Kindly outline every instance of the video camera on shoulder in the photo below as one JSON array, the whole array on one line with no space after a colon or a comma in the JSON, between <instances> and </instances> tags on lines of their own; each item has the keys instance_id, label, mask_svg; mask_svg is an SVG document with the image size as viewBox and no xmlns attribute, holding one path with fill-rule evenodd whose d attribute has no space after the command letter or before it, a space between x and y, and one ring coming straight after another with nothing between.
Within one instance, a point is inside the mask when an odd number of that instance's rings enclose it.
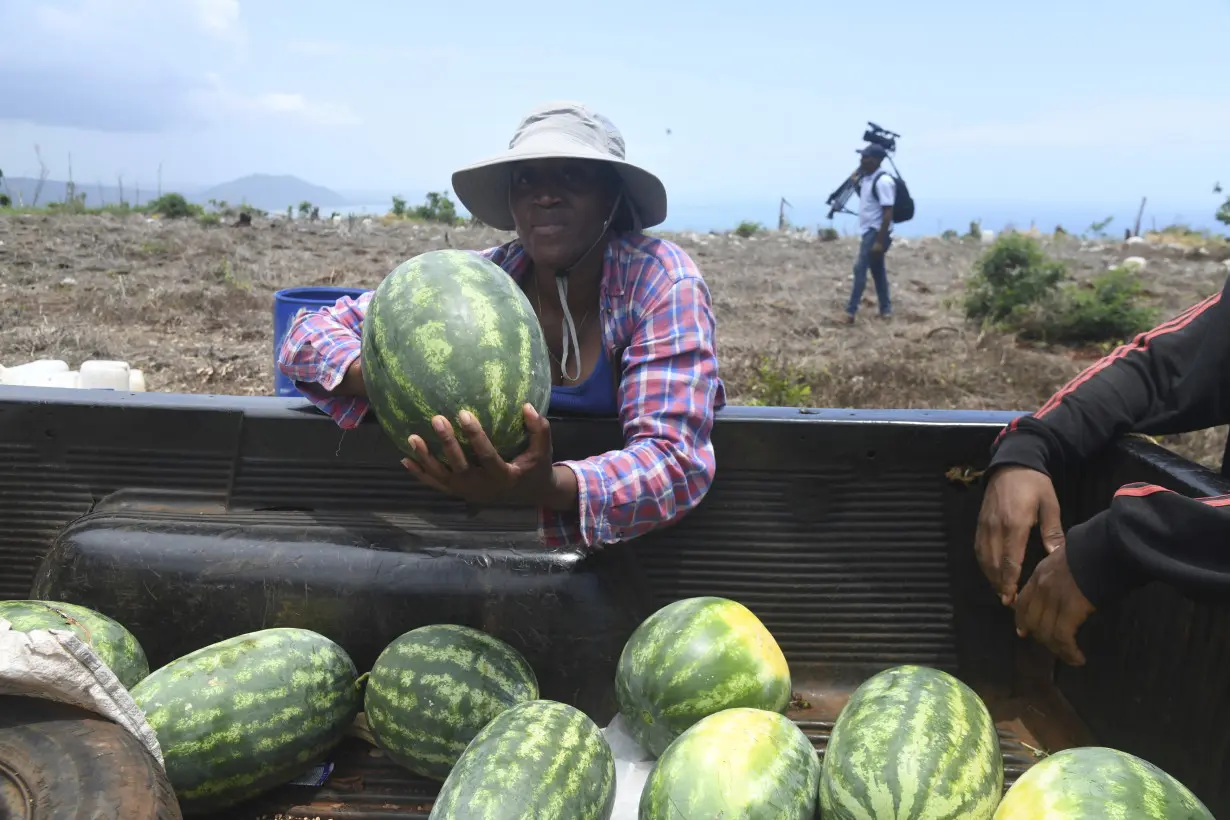
<instances>
[{"instance_id":1,"label":"video camera on shoulder","mask_svg":"<svg viewBox=\"0 0 1230 820\"><path fill-rule=\"evenodd\" d=\"M896 151L896 138L900 137L900 134L887 130L873 122L868 121L869 128L863 133L863 140L869 143L879 145L885 149L890 154Z\"/></svg>"},{"instance_id":2,"label":"video camera on shoulder","mask_svg":"<svg viewBox=\"0 0 1230 820\"><path fill-rule=\"evenodd\" d=\"M912 219L914 214L914 203L905 182L892 159L892 154L896 151L899 134L888 130L873 122L868 121L868 128L863 135L864 142L881 146L888 155L887 159L893 171L892 177L896 183L897 195L893 207L893 223L899 223ZM846 204L857 191L862 175L860 169L856 168L828 198L826 202L830 207L827 218L831 220L836 212L840 212L855 215L854 211L847 209ZM878 171L877 174L886 172Z\"/></svg>"}]
</instances>

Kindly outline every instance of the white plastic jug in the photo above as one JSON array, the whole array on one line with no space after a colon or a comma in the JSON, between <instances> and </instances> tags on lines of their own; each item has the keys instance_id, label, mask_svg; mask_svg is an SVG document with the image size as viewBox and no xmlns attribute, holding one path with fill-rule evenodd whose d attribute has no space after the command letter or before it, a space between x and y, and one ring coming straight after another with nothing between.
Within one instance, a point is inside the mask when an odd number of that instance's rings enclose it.
<instances>
[{"instance_id":1,"label":"white plastic jug","mask_svg":"<svg viewBox=\"0 0 1230 820\"><path fill-rule=\"evenodd\" d=\"M0 385L39 387L54 387L78 389L107 389L138 392L146 392L146 386L142 370L132 369L125 361L93 360L82 363L80 370L71 370L65 361L45 359L6 368L0 365Z\"/></svg>"}]
</instances>

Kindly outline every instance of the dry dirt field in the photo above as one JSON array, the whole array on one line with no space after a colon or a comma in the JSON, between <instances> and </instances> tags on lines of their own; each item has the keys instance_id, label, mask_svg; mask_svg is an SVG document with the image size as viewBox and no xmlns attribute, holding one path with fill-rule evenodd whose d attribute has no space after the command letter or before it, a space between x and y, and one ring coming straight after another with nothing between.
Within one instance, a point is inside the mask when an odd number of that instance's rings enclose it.
<instances>
[{"instance_id":1,"label":"dry dirt field","mask_svg":"<svg viewBox=\"0 0 1230 820\"><path fill-rule=\"evenodd\" d=\"M484 248L508 238L487 228L453 228L408 222L354 221L307 223L257 220L252 228L205 227L191 220L153 220L143 217L34 215L0 215L0 364L14 365L38 358L63 358L73 367L90 358L124 358L144 370L148 389L199 393L272 394L272 292L282 287L318 284L373 287L399 262L422 251L445 247ZM756 361L762 354L786 364L810 383L812 406L1031 410L1099 354L1096 350L1039 349L996 334L983 335L961 317L958 301L981 245L935 238L898 240L887 257L897 317L887 324L877 318L870 281L858 323L848 327L835 321L848 295L854 240L820 242L814 233L765 233L745 239L732 235L670 234L699 264L711 289L718 325L720 366L733 404L752 400ZM1045 240L1050 254L1068 260L1075 277L1087 277L1131 255L1147 258L1148 298L1169 317L1220 288L1228 273L1224 250L1203 254L1188 248L1070 239ZM1210 466L1220 466L1224 429L1166 440L1171 447Z\"/></svg>"}]
</instances>

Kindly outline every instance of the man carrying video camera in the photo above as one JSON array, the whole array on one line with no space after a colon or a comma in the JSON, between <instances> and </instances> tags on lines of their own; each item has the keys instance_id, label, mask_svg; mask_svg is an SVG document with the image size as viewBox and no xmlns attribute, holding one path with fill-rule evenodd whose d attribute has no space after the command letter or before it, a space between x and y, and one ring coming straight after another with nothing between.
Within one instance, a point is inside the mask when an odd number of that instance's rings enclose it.
<instances>
[{"instance_id":1,"label":"man carrying video camera","mask_svg":"<svg viewBox=\"0 0 1230 820\"><path fill-rule=\"evenodd\" d=\"M853 323L859 307L866 284L867 272L870 267L874 283L881 318L891 318L892 310L885 260L885 256L892 243L891 230L896 193L896 184L893 177L879 167L888 153L881 144L871 143L860 151L862 159L852 178L857 184L860 206L858 213L860 239L860 248L855 262L853 287L844 318L845 323Z\"/></svg>"}]
</instances>

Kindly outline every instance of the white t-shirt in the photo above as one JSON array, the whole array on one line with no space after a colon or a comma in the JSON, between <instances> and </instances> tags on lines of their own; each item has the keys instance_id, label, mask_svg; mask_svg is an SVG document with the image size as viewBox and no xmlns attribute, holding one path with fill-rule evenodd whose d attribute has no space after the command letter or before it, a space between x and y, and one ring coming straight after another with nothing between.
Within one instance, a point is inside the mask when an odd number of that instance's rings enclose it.
<instances>
[{"instance_id":1,"label":"white t-shirt","mask_svg":"<svg viewBox=\"0 0 1230 820\"><path fill-rule=\"evenodd\" d=\"M859 192L860 199L859 220L859 234L863 235L870 230L878 231L883 220L883 208L893 206L895 202L895 181L888 172L881 173L879 168L860 181ZM878 198L871 193L871 182L877 174L881 174L876 184L876 194Z\"/></svg>"}]
</instances>

